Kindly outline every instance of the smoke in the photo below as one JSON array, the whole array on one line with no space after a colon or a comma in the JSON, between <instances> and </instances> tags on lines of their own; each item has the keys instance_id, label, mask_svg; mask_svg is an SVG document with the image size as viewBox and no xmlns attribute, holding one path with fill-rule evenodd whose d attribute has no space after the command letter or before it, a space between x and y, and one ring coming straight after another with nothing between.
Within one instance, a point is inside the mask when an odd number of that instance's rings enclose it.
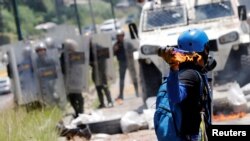
<instances>
[{"instance_id":1,"label":"smoke","mask_svg":"<svg viewBox=\"0 0 250 141\"><path fill-rule=\"evenodd\" d=\"M238 82L241 87L245 85L250 82L250 75L249 71L250 67L250 54L246 52L250 52L250 51L249 47L245 46L241 46L239 50L234 50L232 49L228 58L226 62L226 64L223 70L218 72L215 72L215 76L214 80L215 84L223 85L224 84L230 82ZM218 65L220 65L219 63ZM244 49L241 49L242 48Z\"/></svg>"}]
</instances>

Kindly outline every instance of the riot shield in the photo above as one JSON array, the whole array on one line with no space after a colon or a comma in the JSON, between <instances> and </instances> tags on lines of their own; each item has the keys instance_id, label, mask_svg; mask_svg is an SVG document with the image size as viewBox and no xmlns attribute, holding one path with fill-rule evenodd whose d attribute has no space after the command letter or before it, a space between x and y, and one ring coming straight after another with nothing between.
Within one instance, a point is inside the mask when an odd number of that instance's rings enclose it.
<instances>
[{"instance_id":1,"label":"riot shield","mask_svg":"<svg viewBox=\"0 0 250 141\"><path fill-rule=\"evenodd\" d=\"M63 46L64 50L62 56L63 54L64 61L65 73L64 75L67 93L80 93L83 91L87 91L88 89L88 82L89 54L89 37L76 36L75 37L69 38L64 42Z\"/></svg>"},{"instance_id":2,"label":"riot shield","mask_svg":"<svg viewBox=\"0 0 250 141\"><path fill-rule=\"evenodd\" d=\"M11 75L14 81L14 90L16 97L17 102L19 105L28 104L32 102L39 101L38 91L36 83L36 79L32 62L32 50L30 45L26 43L22 42L17 42L19 43L13 44L10 46L9 51Z\"/></svg>"},{"instance_id":3,"label":"riot shield","mask_svg":"<svg viewBox=\"0 0 250 141\"><path fill-rule=\"evenodd\" d=\"M113 58L112 39L111 35L107 34L97 34L93 35L91 40L92 44L91 49L92 59L92 63L91 63L93 68L92 72L92 76L93 80L97 86L98 85L106 84L109 82L114 83L115 81L115 74L113 62Z\"/></svg>"},{"instance_id":4,"label":"riot shield","mask_svg":"<svg viewBox=\"0 0 250 141\"><path fill-rule=\"evenodd\" d=\"M44 36L44 39L49 38L47 37L52 38L53 42L54 45L58 47L60 47L63 41L67 38L71 38L77 36L78 36L77 28L75 26L65 25L61 25L59 26L58 26L49 30Z\"/></svg>"},{"instance_id":5,"label":"riot shield","mask_svg":"<svg viewBox=\"0 0 250 141\"><path fill-rule=\"evenodd\" d=\"M54 46L61 46L63 42L67 39L71 39L75 41L78 47L77 47L75 51L70 53L65 53L62 48L61 51L63 51L64 60L63 71L65 70L64 76L67 93L80 92L84 90L87 91L88 89L88 75L89 51L89 37L83 37L79 35L78 36L78 31L76 27L75 26L65 25L61 25L55 28L54 28L48 32L45 36L45 38L52 38ZM55 49L49 47L48 50L52 50L47 53L52 53L52 55L60 54L59 55L59 57L61 57L61 53L57 53Z\"/></svg>"},{"instance_id":6,"label":"riot shield","mask_svg":"<svg viewBox=\"0 0 250 141\"><path fill-rule=\"evenodd\" d=\"M78 36L78 33L75 26L65 25L61 25L59 26L58 26L49 30L44 36L44 42L46 45L48 50L51 50L47 52L49 53L47 54L52 55L58 55L56 56L60 57L62 49L62 43L63 43L65 39L70 38L74 38Z\"/></svg>"},{"instance_id":7,"label":"riot shield","mask_svg":"<svg viewBox=\"0 0 250 141\"><path fill-rule=\"evenodd\" d=\"M134 52L138 50L139 45L138 41L133 41L128 39L124 39L124 46L127 63L127 65L129 72L129 73L133 82L134 83L138 83L137 72L139 70L135 69L137 68L134 56Z\"/></svg>"},{"instance_id":8,"label":"riot shield","mask_svg":"<svg viewBox=\"0 0 250 141\"><path fill-rule=\"evenodd\" d=\"M43 52L38 52L34 51L33 56L33 62L37 79L38 81L39 92L42 99L42 102L46 105L52 106L57 105L62 108L66 105L66 96L65 89L62 72L58 55L56 51L49 49L47 49ZM52 54L55 53L57 54Z\"/></svg>"}]
</instances>

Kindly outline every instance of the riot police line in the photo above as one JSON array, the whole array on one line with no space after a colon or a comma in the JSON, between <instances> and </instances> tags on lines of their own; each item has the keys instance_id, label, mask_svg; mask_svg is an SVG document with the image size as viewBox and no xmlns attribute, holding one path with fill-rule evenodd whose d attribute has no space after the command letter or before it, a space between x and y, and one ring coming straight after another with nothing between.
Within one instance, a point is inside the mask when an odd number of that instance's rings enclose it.
<instances>
[{"instance_id":1,"label":"riot police line","mask_svg":"<svg viewBox=\"0 0 250 141\"><path fill-rule=\"evenodd\" d=\"M92 77L94 82L98 85L105 82L112 83L114 79L113 55L112 46L111 35L106 34L102 35L98 34L89 36L82 36L77 34L75 28L70 26L58 28L57 30L52 30L44 35L43 37L30 41L21 41L2 46L1 48L5 48L5 51L8 57L8 63L5 64L8 69L8 74L11 79L12 85L12 93L14 94L17 105L26 105L30 103L37 102L47 106L52 106L56 105L63 109L66 106L68 94L78 94L82 95L82 92L88 92L89 86L89 66L92 65L93 69ZM90 63L90 43L91 45L94 56Z\"/></svg>"}]
</instances>

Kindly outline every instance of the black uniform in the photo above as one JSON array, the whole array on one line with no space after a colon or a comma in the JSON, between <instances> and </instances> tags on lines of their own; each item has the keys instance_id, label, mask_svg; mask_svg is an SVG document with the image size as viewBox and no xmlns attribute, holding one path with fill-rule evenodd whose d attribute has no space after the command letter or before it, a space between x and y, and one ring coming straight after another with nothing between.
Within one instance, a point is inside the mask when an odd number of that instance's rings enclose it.
<instances>
[{"instance_id":1,"label":"black uniform","mask_svg":"<svg viewBox=\"0 0 250 141\"><path fill-rule=\"evenodd\" d=\"M68 93L67 96L68 99L75 112L75 118L79 116L80 113L84 113L84 99L81 93ZM62 72L64 76L66 75L66 71L65 62L64 53L62 53L60 59L61 66Z\"/></svg>"},{"instance_id":2,"label":"black uniform","mask_svg":"<svg viewBox=\"0 0 250 141\"><path fill-rule=\"evenodd\" d=\"M122 42L116 42L116 44L114 44L118 46L118 50L113 53L116 55L119 65L119 72L120 86L120 90L118 98L122 99L124 98L123 94L124 88L125 74L128 67L131 76L136 93L136 96L138 96L138 84L137 80L136 73L133 56L133 51L135 50L131 43L124 41ZM127 45L125 49L125 44Z\"/></svg>"},{"instance_id":3,"label":"black uniform","mask_svg":"<svg viewBox=\"0 0 250 141\"><path fill-rule=\"evenodd\" d=\"M113 106L113 104L109 88L108 87L108 82L106 72L105 73L106 67L106 59L101 58L103 59L96 58L98 59L97 62L95 62L94 53L93 55L92 43L90 46L90 65L92 68L92 79L95 84L95 85L97 92L99 100L100 103L99 108L101 108L105 107L103 93L104 90L104 93L107 99L109 106ZM98 71L94 63L97 63L98 67ZM95 81L97 80L96 77L98 77L99 83ZM96 70L97 72L97 73L95 72Z\"/></svg>"}]
</instances>

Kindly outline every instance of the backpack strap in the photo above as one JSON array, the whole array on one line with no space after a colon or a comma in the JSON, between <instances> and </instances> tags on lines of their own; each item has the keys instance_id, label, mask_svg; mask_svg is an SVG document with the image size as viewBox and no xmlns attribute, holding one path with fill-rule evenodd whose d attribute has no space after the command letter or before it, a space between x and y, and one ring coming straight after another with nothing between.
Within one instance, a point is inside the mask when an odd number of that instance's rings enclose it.
<instances>
[{"instance_id":1,"label":"backpack strap","mask_svg":"<svg viewBox=\"0 0 250 141\"><path fill-rule=\"evenodd\" d=\"M206 126L207 125L209 124L210 117L206 117L206 112L209 116L210 112L208 106L209 106L208 104L210 96L210 89L208 85L208 82L205 77L204 79L198 71L195 72L198 74L198 75L200 79L200 93L201 99L200 103L201 101L202 111L200 113L201 117L201 121L200 125L202 138L203 140L207 141ZM205 92L203 91L204 89L205 91Z\"/></svg>"},{"instance_id":2,"label":"backpack strap","mask_svg":"<svg viewBox=\"0 0 250 141\"><path fill-rule=\"evenodd\" d=\"M204 84L203 78L202 77L200 73L200 71L199 73L196 69L195 71L197 74L199 78L200 82L200 96L203 96Z\"/></svg>"},{"instance_id":3,"label":"backpack strap","mask_svg":"<svg viewBox=\"0 0 250 141\"><path fill-rule=\"evenodd\" d=\"M195 71L198 75L200 80L200 93L201 101L200 101L202 105L202 108L204 108L204 110L208 110L206 106L207 105L203 105L208 101L209 92L209 89L207 85L208 85L206 80L205 79L207 78L203 78L200 73L201 72ZM205 93L204 91L205 89Z\"/></svg>"}]
</instances>

